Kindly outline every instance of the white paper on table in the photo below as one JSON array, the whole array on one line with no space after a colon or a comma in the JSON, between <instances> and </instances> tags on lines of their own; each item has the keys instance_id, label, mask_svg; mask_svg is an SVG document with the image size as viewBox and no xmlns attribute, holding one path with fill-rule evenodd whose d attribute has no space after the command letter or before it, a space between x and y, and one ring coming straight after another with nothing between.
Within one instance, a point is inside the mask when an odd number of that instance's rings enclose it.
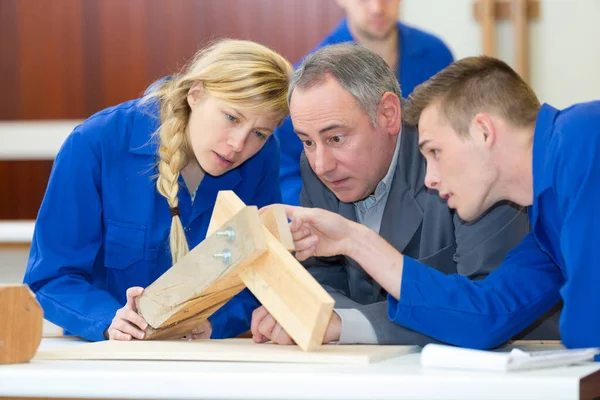
<instances>
[{"instance_id":1,"label":"white paper on table","mask_svg":"<svg viewBox=\"0 0 600 400\"><path fill-rule=\"evenodd\" d=\"M500 352L476 350L437 344L428 344L422 350L420 359L422 367L462 369L471 369L495 371L506 371L564 366L579 362L593 360L594 356L600 354L600 348L571 349L527 352L515 348L510 352Z\"/></svg>"}]
</instances>

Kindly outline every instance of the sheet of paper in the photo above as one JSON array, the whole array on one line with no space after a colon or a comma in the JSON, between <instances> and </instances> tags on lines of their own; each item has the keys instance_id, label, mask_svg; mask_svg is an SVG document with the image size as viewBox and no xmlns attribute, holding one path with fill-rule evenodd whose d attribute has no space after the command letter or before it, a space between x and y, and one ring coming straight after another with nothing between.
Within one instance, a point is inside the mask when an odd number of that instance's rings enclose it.
<instances>
[{"instance_id":1,"label":"sheet of paper","mask_svg":"<svg viewBox=\"0 0 600 400\"><path fill-rule=\"evenodd\" d=\"M421 355L421 365L426 368L443 368L497 371L507 371L564 366L584 361L591 361L595 355L600 354L600 348L576 349L570 349L526 352L519 349L514 349L509 352L489 351L476 350L436 344L428 344L423 349Z\"/></svg>"}]
</instances>

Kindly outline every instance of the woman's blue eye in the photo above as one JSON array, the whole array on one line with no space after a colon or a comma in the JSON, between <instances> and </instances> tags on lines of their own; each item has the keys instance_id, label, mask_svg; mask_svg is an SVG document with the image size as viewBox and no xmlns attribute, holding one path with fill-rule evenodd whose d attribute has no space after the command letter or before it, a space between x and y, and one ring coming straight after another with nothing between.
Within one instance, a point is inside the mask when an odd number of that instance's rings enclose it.
<instances>
[{"instance_id":1,"label":"woman's blue eye","mask_svg":"<svg viewBox=\"0 0 600 400\"><path fill-rule=\"evenodd\" d=\"M226 113L226 115L225 113L227 119L232 122L237 122L238 120L237 118L231 115Z\"/></svg>"},{"instance_id":2,"label":"woman's blue eye","mask_svg":"<svg viewBox=\"0 0 600 400\"><path fill-rule=\"evenodd\" d=\"M259 131L254 131L255 134L259 139L264 140L267 138L267 135L266 135Z\"/></svg>"}]
</instances>

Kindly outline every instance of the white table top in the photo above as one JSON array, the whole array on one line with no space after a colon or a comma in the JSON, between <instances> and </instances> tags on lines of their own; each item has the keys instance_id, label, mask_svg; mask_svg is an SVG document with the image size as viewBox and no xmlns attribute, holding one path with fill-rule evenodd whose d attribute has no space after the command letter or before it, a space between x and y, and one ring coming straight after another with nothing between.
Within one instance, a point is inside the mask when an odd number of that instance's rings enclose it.
<instances>
[{"instance_id":1,"label":"white table top","mask_svg":"<svg viewBox=\"0 0 600 400\"><path fill-rule=\"evenodd\" d=\"M267 363L146 361L33 361L27 364L11 365L0 365L0 397L93 398L204 399L440 399L502 399L511 398L580 399L580 384L595 384L593 396L600 396L600 363L589 363L568 367L504 373L496 373L450 370L423 370L419 364L419 354L415 353L365 366ZM41 349L80 343L73 339L43 339Z\"/></svg>"}]
</instances>

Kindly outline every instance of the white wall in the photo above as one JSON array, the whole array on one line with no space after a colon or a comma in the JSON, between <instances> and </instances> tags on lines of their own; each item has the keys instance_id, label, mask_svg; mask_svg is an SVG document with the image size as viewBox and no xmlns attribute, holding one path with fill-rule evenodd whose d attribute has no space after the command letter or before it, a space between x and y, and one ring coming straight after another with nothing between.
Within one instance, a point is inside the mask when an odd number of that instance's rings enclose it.
<instances>
[{"instance_id":1,"label":"white wall","mask_svg":"<svg viewBox=\"0 0 600 400\"><path fill-rule=\"evenodd\" d=\"M542 102L547 102L557 107L562 108L577 102L600 99L600 0L540 0L540 20L530 23L530 82ZM402 0L402 18L406 23L438 35L448 44L456 58L481 54L481 31L479 25L473 16L473 0ZM501 22L497 28L497 56L512 65L512 30L509 22Z\"/></svg>"}]
</instances>

